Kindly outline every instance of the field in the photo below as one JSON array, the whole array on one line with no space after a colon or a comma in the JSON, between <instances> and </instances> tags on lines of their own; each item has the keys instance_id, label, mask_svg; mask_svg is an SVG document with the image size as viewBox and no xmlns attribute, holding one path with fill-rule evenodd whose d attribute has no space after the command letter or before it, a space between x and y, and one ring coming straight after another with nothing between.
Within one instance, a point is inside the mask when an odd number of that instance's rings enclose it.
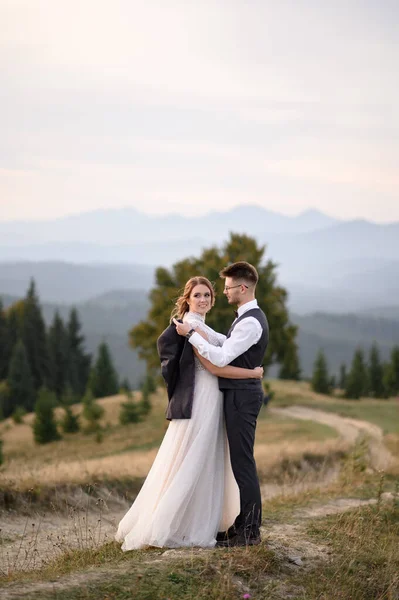
<instances>
[{"instance_id":1,"label":"field","mask_svg":"<svg viewBox=\"0 0 399 600\"><path fill-rule=\"evenodd\" d=\"M257 428L256 455L264 502L263 543L257 548L217 550L169 550L151 549L123 554L113 539L116 524L130 505L150 467L167 426L164 416L166 397L161 389L152 396L153 411L144 422L123 427L118 423L119 406L126 398L118 396L99 400L105 409L102 441L83 433L65 435L61 441L42 446L34 445L31 427L33 415L27 415L18 426L10 420L0 423L5 461L0 470L0 575L0 598L122 599L127 598L162 599L217 598L223 600L250 597L254 600L266 598L323 599L393 599L399 597L398 477L399 473L399 411L397 399L348 401L313 394L306 383L272 381L275 396L268 407L262 408Z\"/></svg>"}]
</instances>

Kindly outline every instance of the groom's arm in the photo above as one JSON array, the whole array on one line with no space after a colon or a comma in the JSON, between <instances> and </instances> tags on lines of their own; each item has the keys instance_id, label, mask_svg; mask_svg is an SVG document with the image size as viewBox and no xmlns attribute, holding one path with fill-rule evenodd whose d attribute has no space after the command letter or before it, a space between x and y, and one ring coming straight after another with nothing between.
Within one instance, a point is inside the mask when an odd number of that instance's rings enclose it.
<instances>
[{"instance_id":1,"label":"groom's arm","mask_svg":"<svg viewBox=\"0 0 399 600\"><path fill-rule=\"evenodd\" d=\"M235 326L230 337L226 339L221 347L212 345L196 332L191 335L189 342L198 350L199 354L218 367L223 367L229 364L236 358L245 352L253 345L258 342L262 334L262 329L258 320L252 317L248 317Z\"/></svg>"}]
</instances>

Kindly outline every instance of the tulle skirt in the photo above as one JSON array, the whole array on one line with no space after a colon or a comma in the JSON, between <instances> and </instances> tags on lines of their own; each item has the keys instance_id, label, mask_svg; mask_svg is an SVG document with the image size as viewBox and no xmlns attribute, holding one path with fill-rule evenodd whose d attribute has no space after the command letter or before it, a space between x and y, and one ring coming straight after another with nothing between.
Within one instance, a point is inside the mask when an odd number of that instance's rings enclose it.
<instances>
[{"instance_id":1,"label":"tulle skirt","mask_svg":"<svg viewBox=\"0 0 399 600\"><path fill-rule=\"evenodd\" d=\"M134 503L119 524L116 536L124 551L150 546L174 548L190 546L211 547L215 545L217 532L227 530L234 522L240 510L239 490L231 468L223 415L223 396L218 387L217 378L205 370L197 370L191 419L177 419L171 421L150 471Z\"/></svg>"}]
</instances>

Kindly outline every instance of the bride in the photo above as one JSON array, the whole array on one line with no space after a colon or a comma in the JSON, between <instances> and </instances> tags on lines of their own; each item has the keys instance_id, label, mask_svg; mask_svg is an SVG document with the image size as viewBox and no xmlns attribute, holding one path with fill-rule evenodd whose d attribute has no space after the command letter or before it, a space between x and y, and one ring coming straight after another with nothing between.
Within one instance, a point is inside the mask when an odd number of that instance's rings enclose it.
<instances>
[{"instance_id":1,"label":"bride","mask_svg":"<svg viewBox=\"0 0 399 600\"><path fill-rule=\"evenodd\" d=\"M218 377L245 379L263 377L263 369L259 367L253 370L227 366L222 368L216 367L198 355L194 355L193 386L189 393L192 399L191 416L182 418L172 418L151 469L134 503L119 523L115 539L121 543L124 551L150 546L173 548L187 546L215 547L217 533L229 530L240 511L239 491L231 467L223 416L223 396L218 387ZM172 316L187 322L212 344L222 346L225 336L217 333L205 324L205 316L214 304L215 296L212 284L204 277L192 277L186 284L182 295L178 298ZM171 328L176 328L172 323L161 337ZM186 343L189 353L192 346Z\"/></svg>"}]
</instances>

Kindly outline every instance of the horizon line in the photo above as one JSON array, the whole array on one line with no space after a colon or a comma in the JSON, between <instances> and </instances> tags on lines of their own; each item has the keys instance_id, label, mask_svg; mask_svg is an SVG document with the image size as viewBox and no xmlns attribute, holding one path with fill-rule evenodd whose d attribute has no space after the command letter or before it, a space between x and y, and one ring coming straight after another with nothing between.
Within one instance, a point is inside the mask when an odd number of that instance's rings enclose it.
<instances>
[{"instance_id":1,"label":"horizon line","mask_svg":"<svg viewBox=\"0 0 399 600\"><path fill-rule=\"evenodd\" d=\"M359 222L364 222L376 225L388 225L398 223L398 220L376 221L362 216L346 219L342 217L336 216L311 206L294 214L273 210L259 204L237 204L225 210L209 210L203 213L196 215L188 215L174 210L169 212L155 213L147 212L130 205L124 205L117 207L101 207L89 210L68 213L53 217L25 218L8 218L4 219L0 217L0 224L11 223L17 224L40 223L49 223L66 219L98 213L114 213L126 211L131 211L147 217L151 219L170 217L182 217L189 220L195 220L215 215L228 214L240 209L246 208L251 209L257 209L274 215L293 220L301 217L309 213L316 213L341 223Z\"/></svg>"}]
</instances>

